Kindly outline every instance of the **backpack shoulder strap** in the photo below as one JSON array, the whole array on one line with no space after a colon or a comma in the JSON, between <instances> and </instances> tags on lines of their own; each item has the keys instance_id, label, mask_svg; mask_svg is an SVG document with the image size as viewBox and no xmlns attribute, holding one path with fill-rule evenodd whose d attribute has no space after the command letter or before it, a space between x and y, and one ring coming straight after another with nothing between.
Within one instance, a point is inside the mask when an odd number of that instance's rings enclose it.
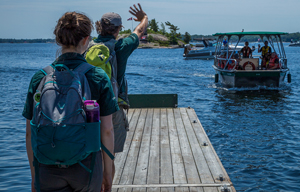
<instances>
[{"instance_id":1,"label":"backpack shoulder strap","mask_svg":"<svg viewBox=\"0 0 300 192\"><path fill-rule=\"evenodd\" d=\"M108 40L110 41L104 42L104 43L109 49L111 53L112 54L116 54L113 52L115 52L114 48L115 50L115 45L117 41L116 40L112 38L113 39Z\"/></svg>"},{"instance_id":2,"label":"backpack shoulder strap","mask_svg":"<svg viewBox=\"0 0 300 192\"><path fill-rule=\"evenodd\" d=\"M54 69L52 65L52 64L40 70L46 75L49 74L54 71Z\"/></svg>"},{"instance_id":3,"label":"backpack shoulder strap","mask_svg":"<svg viewBox=\"0 0 300 192\"><path fill-rule=\"evenodd\" d=\"M85 62L83 63L82 63L74 69L75 70L73 71L82 72L85 74L86 73L93 68L94 68L96 67L92 65Z\"/></svg>"}]
</instances>

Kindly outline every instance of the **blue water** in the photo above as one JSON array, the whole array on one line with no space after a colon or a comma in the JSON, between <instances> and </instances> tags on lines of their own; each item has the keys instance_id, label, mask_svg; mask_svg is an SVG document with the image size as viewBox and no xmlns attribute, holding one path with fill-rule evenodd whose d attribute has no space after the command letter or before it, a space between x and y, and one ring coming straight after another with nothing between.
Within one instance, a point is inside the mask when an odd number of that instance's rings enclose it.
<instances>
[{"instance_id":1,"label":"blue water","mask_svg":"<svg viewBox=\"0 0 300 192\"><path fill-rule=\"evenodd\" d=\"M183 49L139 49L133 53L129 60L126 74L129 82L129 93L177 93L179 97L179 107L185 107L190 106L194 108L216 151L219 156L237 191L300 191L300 105L299 96L300 86L299 63L300 48L286 47L288 63L292 76L292 83L285 85L279 89L263 90L259 88L254 88L249 90L241 89L227 89L214 82L214 71L212 67L212 60L183 60L182 55ZM30 191L30 171L27 158L25 144L25 120L21 115L30 79L37 70L49 64L54 60L58 47L54 44L0 44L0 132L0 191Z\"/></svg>"}]
</instances>

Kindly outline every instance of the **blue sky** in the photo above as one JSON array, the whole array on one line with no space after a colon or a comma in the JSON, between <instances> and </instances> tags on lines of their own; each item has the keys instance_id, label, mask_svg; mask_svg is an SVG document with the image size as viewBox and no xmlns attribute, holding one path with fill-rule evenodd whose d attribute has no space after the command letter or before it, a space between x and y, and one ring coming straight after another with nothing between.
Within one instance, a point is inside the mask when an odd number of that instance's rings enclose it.
<instances>
[{"instance_id":1,"label":"blue sky","mask_svg":"<svg viewBox=\"0 0 300 192\"><path fill-rule=\"evenodd\" d=\"M20 0L0 0L0 38L54 38L53 31L57 20L67 11L80 11L85 13L94 21L99 20L104 13L109 12L115 12L121 15L125 29L131 28L132 22L127 20L131 15L128 11L130 6L136 3L140 3L150 19L155 18L159 23L169 21L180 28L181 33L189 32L191 34L202 34L207 35L219 32L241 31L243 28L246 31L271 31L294 32L300 31L300 27L297 22L300 17L300 0L201 0L142 0L138 1L122 0ZM133 22L133 27L137 26L137 22ZM95 31L91 34L96 36Z\"/></svg>"}]
</instances>

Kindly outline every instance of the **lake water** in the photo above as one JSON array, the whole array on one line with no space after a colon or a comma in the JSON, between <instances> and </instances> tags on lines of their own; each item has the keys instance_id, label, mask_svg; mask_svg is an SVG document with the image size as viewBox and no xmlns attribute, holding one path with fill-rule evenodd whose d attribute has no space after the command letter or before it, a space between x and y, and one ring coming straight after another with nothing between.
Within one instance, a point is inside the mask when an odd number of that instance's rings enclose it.
<instances>
[{"instance_id":1,"label":"lake water","mask_svg":"<svg viewBox=\"0 0 300 192\"><path fill-rule=\"evenodd\" d=\"M300 48L290 47L286 45L286 52L293 82L278 89L262 90L255 88L249 90L241 89L227 89L214 83L214 71L212 67L212 60L184 60L182 56L183 49L139 49L134 52L128 61L127 74L129 85L129 92L133 94L162 93L178 93L179 107L186 107L190 106L194 108L216 151L237 191L300 191L300 106L299 95L300 87L299 62ZM58 48L55 44L0 44L0 132L0 191L30 191L30 174L25 145L25 119L21 116L28 87L31 78L36 71L53 62Z\"/></svg>"}]
</instances>

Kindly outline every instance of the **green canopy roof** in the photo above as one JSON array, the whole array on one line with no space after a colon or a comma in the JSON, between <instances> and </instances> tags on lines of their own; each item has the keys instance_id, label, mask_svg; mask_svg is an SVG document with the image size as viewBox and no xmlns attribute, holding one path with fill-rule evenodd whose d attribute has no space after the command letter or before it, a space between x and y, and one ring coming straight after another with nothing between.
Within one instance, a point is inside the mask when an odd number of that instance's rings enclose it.
<instances>
[{"instance_id":1,"label":"green canopy roof","mask_svg":"<svg viewBox=\"0 0 300 192\"><path fill-rule=\"evenodd\" d=\"M233 32L223 33L219 33L213 34L213 36L217 36L234 35L240 36L241 34L242 36L249 35L285 35L289 33L281 32L267 32L259 31L257 32Z\"/></svg>"}]
</instances>

